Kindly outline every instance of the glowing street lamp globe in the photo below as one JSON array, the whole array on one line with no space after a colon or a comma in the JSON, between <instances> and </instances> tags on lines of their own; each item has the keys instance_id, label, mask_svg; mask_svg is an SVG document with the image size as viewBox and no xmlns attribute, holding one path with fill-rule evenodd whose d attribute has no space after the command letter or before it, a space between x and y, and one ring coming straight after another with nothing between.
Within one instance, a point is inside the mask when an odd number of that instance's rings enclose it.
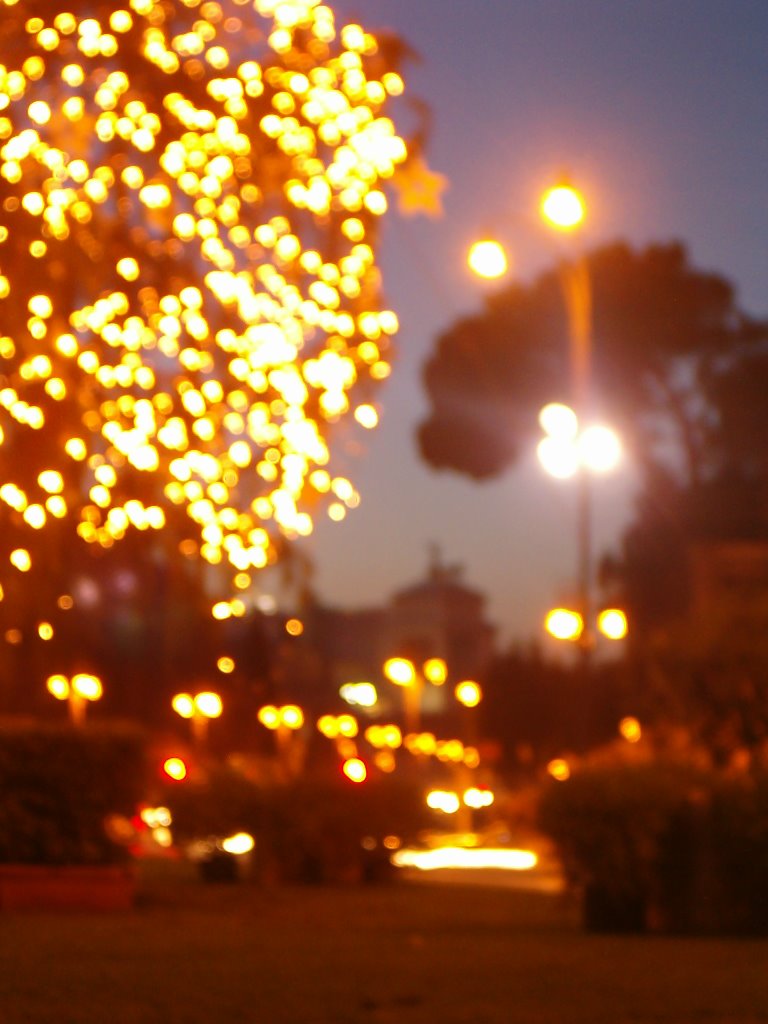
<instances>
[{"instance_id":1,"label":"glowing street lamp globe","mask_svg":"<svg viewBox=\"0 0 768 1024\"><path fill-rule=\"evenodd\" d=\"M384 674L389 681L397 685L404 686L411 686L416 680L416 672L413 663L407 659L401 658L390 658L385 663L383 668Z\"/></svg>"},{"instance_id":2,"label":"glowing street lamp globe","mask_svg":"<svg viewBox=\"0 0 768 1024\"><path fill-rule=\"evenodd\" d=\"M545 620L545 630L556 639L561 640L576 641L581 637L584 627L583 618L578 612L563 608L555 608L548 613Z\"/></svg>"},{"instance_id":3,"label":"glowing street lamp globe","mask_svg":"<svg viewBox=\"0 0 768 1024\"><path fill-rule=\"evenodd\" d=\"M508 269L508 260L505 250L499 242L487 239L474 243L470 248L467 261L470 268L477 276L490 280L496 279L505 275Z\"/></svg>"},{"instance_id":4,"label":"glowing street lamp globe","mask_svg":"<svg viewBox=\"0 0 768 1024\"><path fill-rule=\"evenodd\" d=\"M575 228L583 221L586 211L584 201L579 192L570 186L560 186L547 190L541 202L541 211L545 220L558 229L567 231Z\"/></svg>"},{"instance_id":5,"label":"glowing street lamp globe","mask_svg":"<svg viewBox=\"0 0 768 1024\"><path fill-rule=\"evenodd\" d=\"M599 613L597 622L599 631L609 639L616 640L620 640L625 638L628 632L628 623L626 615L622 610L614 608L605 609Z\"/></svg>"},{"instance_id":6,"label":"glowing street lamp globe","mask_svg":"<svg viewBox=\"0 0 768 1024\"><path fill-rule=\"evenodd\" d=\"M80 673L72 677L71 686L72 692L77 696L85 700L92 701L97 701L102 697L103 691L103 687L100 679L96 676L90 674Z\"/></svg>"},{"instance_id":7,"label":"glowing street lamp globe","mask_svg":"<svg viewBox=\"0 0 768 1024\"><path fill-rule=\"evenodd\" d=\"M443 685L447 678L448 671L446 663L444 659L435 657L427 660L423 666L423 673L426 679L434 685Z\"/></svg>"},{"instance_id":8,"label":"glowing street lamp globe","mask_svg":"<svg viewBox=\"0 0 768 1024\"><path fill-rule=\"evenodd\" d=\"M537 446L537 455L540 463L547 474L557 479L569 479L577 474L579 467L579 454L577 446L571 440L553 437L544 437Z\"/></svg>"},{"instance_id":9,"label":"glowing street lamp globe","mask_svg":"<svg viewBox=\"0 0 768 1024\"><path fill-rule=\"evenodd\" d=\"M562 403L549 403L540 410L539 417L539 422L546 435L555 439L575 441L578 433L578 418L573 409Z\"/></svg>"},{"instance_id":10,"label":"glowing street lamp globe","mask_svg":"<svg viewBox=\"0 0 768 1024\"><path fill-rule=\"evenodd\" d=\"M195 710L194 698L189 693L178 693L172 699L172 708L182 718L190 719L194 716Z\"/></svg>"},{"instance_id":11,"label":"glowing street lamp globe","mask_svg":"<svg viewBox=\"0 0 768 1024\"><path fill-rule=\"evenodd\" d=\"M284 705L281 710L281 723L287 728L291 730L297 730L301 729L304 723L304 715L302 709L296 705Z\"/></svg>"},{"instance_id":12,"label":"glowing street lamp globe","mask_svg":"<svg viewBox=\"0 0 768 1024\"><path fill-rule=\"evenodd\" d=\"M609 472L617 466L621 459L621 443L617 434L610 427L595 425L586 428L579 437L578 444L580 460L589 470L599 473Z\"/></svg>"},{"instance_id":13,"label":"glowing street lamp globe","mask_svg":"<svg viewBox=\"0 0 768 1024\"><path fill-rule=\"evenodd\" d=\"M471 680L465 680L457 684L455 691L456 699L467 708L476 707L480 702L482 698L482 692L480 686L475 682Z\"/></svg>"},{"instance_id":14,"label":"glowing street lamp globe","mask_svg":"<svg viewBox=\"0 0 768 1024\"><path fill-rule=\"evenodd\" d=\"M217 693L211 692L202 692L197 694L194 700L195 709L201 715L206 718L216 718L221 716L223 708L222 702L220 697Z\"/></svg>"}]
</instances>

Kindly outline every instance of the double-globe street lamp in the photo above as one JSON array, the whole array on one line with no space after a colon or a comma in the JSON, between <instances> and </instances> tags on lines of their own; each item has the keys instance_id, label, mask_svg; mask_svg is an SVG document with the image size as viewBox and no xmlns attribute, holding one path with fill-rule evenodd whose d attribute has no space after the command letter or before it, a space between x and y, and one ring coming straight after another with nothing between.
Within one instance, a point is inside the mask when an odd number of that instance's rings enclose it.
<instances>
[{"instance_id":1,"label":"double-globe street lamp","mask_svg":"<svg viewBox=\"0 0 768 1024\"><path fill-rule=\"evenodd\" d=\"M390 682L402 688L403 693L405 726L408 733L417 734L420 726L422 693L426 682L439 686L443 685L447 678L447 666L442 658L428 658L419 669L410 659L402 657L388 658L383 667L383 673Z\"/></svg>"},{"instance_id":2,"label":"double-globe street lamp","mask_svg":"<svg viewBox=\"0 0 768 1024\"><path fill-rule=\"evenodd\" d=\"M219 694L211 691L203 691L195 694L185 693L176 694L172 699L171 704L174 711L181 717L190 721L195 745L199 748L204 748L207 743L209 723L211 719L219 718L223 711L223 704Z\"/></svg>"},{"instance_id":3,"label":"double-globe street lamp","mask_svg":"<svg viewBox=\"0 0 768 1024\"><path fill-rule=\"evenodd\" d=\"M77 673L70 678L60 674L49 676L46 681L46 688L56 699L67 702L70 721L74 726L79 727L84 726L87 704L100 700L104 691L100 677L86 673Z\"/></svg>"}]
</instances>

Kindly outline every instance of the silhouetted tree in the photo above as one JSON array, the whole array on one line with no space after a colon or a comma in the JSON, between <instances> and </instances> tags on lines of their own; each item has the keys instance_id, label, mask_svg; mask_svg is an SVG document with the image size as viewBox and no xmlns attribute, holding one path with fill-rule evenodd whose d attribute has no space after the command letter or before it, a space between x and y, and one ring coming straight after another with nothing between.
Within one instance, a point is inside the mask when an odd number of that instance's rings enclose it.
<instances>
[{"instance_id":1,"label":"silhouetted tree","mask_svg":"<svg viewBox=\"0 0 768 1024\"><path fill-rule=\"evenodd\" d=\"M707 476L723 461L713 446L713 423L718 417L718 402L725 401L726 382L735 370L734 360L768 342L768 323L753 320L738 307L733 286L723 277L693 268L681 243L655 244L640 250L618 242L598 249L587 256L593 294L592 394L596 411L623 433L641 467L672 462L678 476L688 482ZM436 469L451 469L481 479L498 475L532 443L538 432L537 413L546 402L568 400L571 392L567 317L557 270L544 273L529 285L516 284L488 297L483 312L460 320L437 339L435 350L423 371L431 409L418 431L423 458Z\"/></svg>"},{"instance_id":2,"label":"silhouetted tree","mask_svg":"<svg viewBox=\"0 0 768 1024\"><path fill-rule=\"evenodd\" d=\"M733 286L723 277L694 268L680 243L652 245L639 251L619 242L588 254L593 296L592 397L595 411L620 431L642 476L634 517L623 538L620 554L602 565L602 583L627 609L631 623L625 711L683 726L723 761L740 749L755 751L766 745L768 734L768 652L762 639L768 625L768 599L723 593L704 607L695 591L694 555L724 542L768 543L768 457L762 439L768 426L768 322L749 317L738 305ZM568 400L571 390L567 319L557 271L542 274L529 286L517 284L488 298L484 312L460 321L439 338L424 373L432 410L418 432L422 454L434 468L456 470L480 479L497 475L536 442L538 410L548 401ZM566 682L558 689L530 659L508 659L497 666L498 684L510 686L492 720L516 745L523 729L532 737L560 737ZM615 716L621 707L603 690L599 698Z\"/></svg>"}]
</instances>

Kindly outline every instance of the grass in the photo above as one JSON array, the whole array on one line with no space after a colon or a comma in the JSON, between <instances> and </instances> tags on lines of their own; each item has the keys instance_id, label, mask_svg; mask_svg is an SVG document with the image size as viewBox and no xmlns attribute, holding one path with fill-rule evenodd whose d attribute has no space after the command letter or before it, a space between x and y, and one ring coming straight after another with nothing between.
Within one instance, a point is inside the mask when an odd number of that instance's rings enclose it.
<instances>
[{"instance_id":1,"label":"grass","mask_svg":"<svg viewBox=\"0 0 768 1024\"><path fill-rule=\"evenodd\" d=\"M158 878L145 884L136 910L120 914L3 914L0 918L0 1024L334 1024L624 1024L715 1024L768 1023L768 941L593 936L580 932L575 906L559 895L472 886L402 883L380 888L261 888L245 884L226 886Z\"/></svg>"}]
</instances>

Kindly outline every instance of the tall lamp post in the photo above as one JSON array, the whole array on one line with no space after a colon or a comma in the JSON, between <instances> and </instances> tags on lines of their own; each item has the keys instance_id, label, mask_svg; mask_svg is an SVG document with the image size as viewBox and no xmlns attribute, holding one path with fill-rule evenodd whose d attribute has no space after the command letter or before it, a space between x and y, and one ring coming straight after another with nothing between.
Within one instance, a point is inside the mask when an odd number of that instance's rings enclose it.
<instances>
[{"instance_id":1,"label":"tall lamp post","mask_svg":"<svg viewBox=\"0 0 768 1024\"><path fill-rule=\"evenodd\" d=\"M567 316L572 408L554 405L546 409L563 411L570 421L564 432L568 437L558 438L555 428L550 431L545 417L541 423L548 435L539 449L540 460L554 476L577 476L577 546L578 550L577 583L579 613L584 624L590 623L592 611L592 491L588 450L601 442L617 452L618 440L604 428L591 428L578 433L580 424L588 423L591 409L592 301L591 277L585 256L581 254L575 257L561 259L558 266L559 279ZM548 190L541 199L540 209L544 221L558 231L568 233L576 230L584 220L586 209L583 198L577 190L568 185L562 184ZM508 262L503 248L498 242L487 240L474 244L469 253L469 265L477 275L490 279L500 277L507 272ZM569 443L571 451L569 472L559 472L551 468L557 461L559 440ZM579 646L585 663L589 660L595 636L588 627L579 632ZM602 433L599 439L594 432L599 429Z\"/></svg>"},{"instance_id":2,"label":"tall lamp post","mask_svg":"<svg viewBox=\"0 0 768 1024\"><path fill-rule=\"evenodd\" d=\"M591 278L584 254L572 259L561 260L559 267L560 283L567 313L571 378L571 399L577 423L584 423L589 415L591 400L592 306ZM577 536L578 556L577 581L579 610L584 623L589 623L591 616L592 575L592 497L591 478L586 466L582 462L577 473ZM585 216L584 201L578 192L569 186L561 185L547 191L541 202L541 213L546 222L560 232L569 232L579 227ZM580 649L585 660L591 656L592 632L586 629L582 634Z\"/></svg>"},{"instance_id":3,"label":"tall lamp post","mask_svg":"<svg viewBox=\"0 0 768 1024\"><path fill-rule=\"evenodd\" d=\"M608 472L616 466L621 454L621 445L615 433L609 427L594 425L581 430L579 420L574 410L558 403L552 403L541 410L539 420L545 435L538 445L538 455L543 468L551 475L560 479L577 477L577 535L578 557L577 590L577 610L573 613L579 620L578 627L569 638L576 641L585 660L589 658L594 644L595 633L592 628L593 609L592 504L591 478L593 474ZM559 630L550 628L549 616L546 627L552 635L559 637Z\"/></svg>"}]
</instances>

